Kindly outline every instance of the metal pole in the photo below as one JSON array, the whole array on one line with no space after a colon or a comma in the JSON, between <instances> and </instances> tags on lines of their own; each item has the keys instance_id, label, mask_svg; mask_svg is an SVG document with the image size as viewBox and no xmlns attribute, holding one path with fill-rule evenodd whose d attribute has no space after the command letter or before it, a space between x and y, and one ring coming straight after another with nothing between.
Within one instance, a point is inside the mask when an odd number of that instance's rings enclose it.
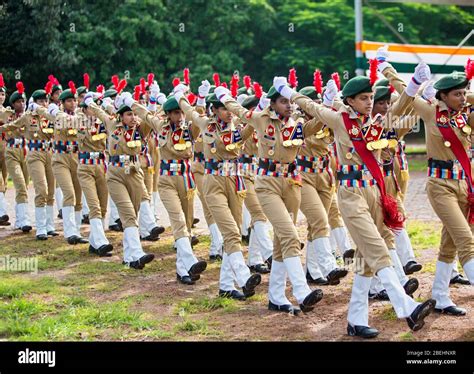
<instances>
[{"instance_id":1,"label":"metal pole","mask_svg":"<svg viewBox=\"0 0 474 374\"><path fill-rule=\"evenodd\" d=\"M354 0L355 16L355 43L356 69L355 71L356 75L365 75L365 70L363 67L363 53L361 49L363 38L363 29L362 6L362 0Z\"/></svg>"}]
</instances>

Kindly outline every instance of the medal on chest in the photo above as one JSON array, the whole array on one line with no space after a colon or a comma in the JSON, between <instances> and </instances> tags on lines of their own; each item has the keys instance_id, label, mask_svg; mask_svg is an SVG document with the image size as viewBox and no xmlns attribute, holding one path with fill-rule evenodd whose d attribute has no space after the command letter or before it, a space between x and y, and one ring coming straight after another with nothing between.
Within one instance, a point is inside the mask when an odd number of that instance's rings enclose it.
<instances>
[{"instance_id":1,"label":"medal on chest","mask_svg":"<svg viewBox=\"0 0 474 374\"><path fill-rule=\"evenodd\" d=\"M373 122L366 128L364 136L367 144L366 145L367 149L371 151L386 148L389 144L387 139L383 137L383 132L382 117L377 115Z\"/></svg>"},{"instance_id":2,"label":"medal on chest","mask_svg":"<svg viewBox=\"0 0 474 374\"><path fill-rule=\"evenodd\" d=\"M127 147L130 148L136 148L141 147L142 143L140 139L140 135L139 134L136 130L136 128L133 128L128 130L123 130L125 131L123 135L126 142Z\"/></svg>"}]
</instances>

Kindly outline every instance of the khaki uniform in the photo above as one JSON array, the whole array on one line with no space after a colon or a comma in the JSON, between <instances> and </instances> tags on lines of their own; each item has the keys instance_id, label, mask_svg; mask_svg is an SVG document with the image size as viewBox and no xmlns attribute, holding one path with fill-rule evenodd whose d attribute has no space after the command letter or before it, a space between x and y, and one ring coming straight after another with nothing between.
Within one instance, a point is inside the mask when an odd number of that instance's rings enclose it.
<instances>
[{"instance_id":1,"label":"khaki uniform","mask_svg":"<svg viewBox=\"0 0 474 374\"><path fill-rule=\"evenodd\" d=\"M80 185L89 207L89 219L102 219L106 217L108 198L108 190L106 180L106 162L105 158L106 138L106 130L105 126L100 120L93 117L87 117L87 125L78 131L79 163L77 173Z\"/></svg>"},{"instance_id":2,"label":"khaki uniform","mask_svg":"<svg viewBox=\"0 0 474 374\"><path fill-rule=\"evenodd\" d=\"M159 189L160 197L168 213L175 240L190 236L190 227L187 225L190 219L189 213L193 211L189 207L193 205L194 187L193 178L189 161L193 154L191 140L185 150L178 150L174 148L174 136L179 136L178 131L183 129L181 128L173 129L168 119L163 113L154 115L141 105L135 104L133 107L134 112L154 130L158 135L158 145L160 150L161 164L158 190Z\"/></svg>"},{"instance_id":3,"label":"khaki uniform","mask_svg":"<svg viewBox=\"0 0 474 374\"><path fill-rule=\"evenodd\" d=\"M215 174L205 174L203 184L204 193L210 211L224 239L224 250L228 255L241 251L241 235L240 230L242 218L242 204L244 199L245 191L242 178L238 172L238 164L237 159L240 153L239 145L232 149L227 150L222 137L231 136L231 129L234 125L229 124L225 130L217 123L216 118L210 118L203 114L199 114L186 100L181 99L179 104L187 118L192 118L192 123L200 129L203 139L203 148L205 160L223 164ZM254 132L252 128L246 128L240 134L242 143ZM229 164L222 163L230 160ZM223 170L229 166L229 170Z\"/></svg>"},{"instance_id":4,"label":"khaki uniform","mask_svg":"<svg viewBox=\"0 0 474 374\"><path fill-rule=\"evenodd\" d=\"M5 160L8 172L12 179L15 188L16 194L15 200L17 204L23 204L28 202L27 190L27 186L29 182L29 175L26 162L26 156L27 152L25 139L24 136L24 128L18 128L14 127L9 130L5 131L5 138L7 147L5 151ZM5 122L12 122L20 118L20 116L14 114Z\"/></svg>"},{"instance_id":5,"label":"khaki uniform","mask_svg":"<svg viewBox=\"0 0 474 374\"><path fill-rule=\"evenodd\" d=\"M7 180L8 174L6 165L5 154L6 146L5 139L5 135L3 131L0 134L0 193L5 193L7 188ZM9 110L2 107L0 109L0 123L4 122L8 119L9 115Z\"/></svg>"},{"instance_id":6,"label":"khaki uniform","mask_svg":"<svg viewBox=\"0 0 474 374\"><path fill-rule=\"evenodd\" d=\"M338 200L342 216L357 247L356 258L363 258L362 267L357 271L366 276L370 276L382 269L391 265L391 258L386 244L383 238L391 235L384 223L382 210L380 204L380 191L371 178L369 171L365 173L366 182L369 182L367 187L351 187L340 185L338 189ZM327 125L334 133L338 158L341 170L345 170L353 165L364 165L359 155L353 151L352 143L343 121L342 112L349 113L350 118L358 118L356 113L349 106L342 106L338 112L313 103L310 99L296 93L292 98L304 111ZM406 109L413 100L403 93L400 98L391 108L392 115L398 115ZM376 155L380 160L380 154Z\"/></svg>"},{"instance_id":7,"label":"khaki uniform","mask_svg":"<svg viewBox=\"0 0 474 374\"><path fill-rule=\"evenodd\" d=\"M53 135L53 128L49 126L49 121L31 112L27 112L20 118L4 126L5 130L10 130L14 131L17 129L24 128L24 135L29 150L26 158L28 170L32 180L35 191L35 207L54 206L55 179L52 168L51 142Z\"/></svg>"}]
</instances>

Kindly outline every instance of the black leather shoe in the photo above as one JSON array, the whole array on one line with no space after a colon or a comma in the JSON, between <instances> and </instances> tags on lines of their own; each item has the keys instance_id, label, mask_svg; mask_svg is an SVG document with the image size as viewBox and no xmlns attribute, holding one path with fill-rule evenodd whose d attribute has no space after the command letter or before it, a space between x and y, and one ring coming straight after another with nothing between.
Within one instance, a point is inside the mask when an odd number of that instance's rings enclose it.
<instances>
[{"instance_id":1,"label":"black leather shoe","mask_svg":"<svg viewBox=\"0 0 474 374\"><path fill-rule=\"evenodd\" d=\"M12 224L9 221L9 217L8 215L4 215L0 217L0 226L8 226Z\"/></svg>"},{"instance_id":2,"label":"black leather shoe","mask_svg":"<svg viewBox=\"0 0 474 374\"><path fill-rule=\"evenodd\" d=\"M82 216L82 219L81 223L84 224L88 224L86 225L90 224L89 217L89 216L90 215L86 214Z\"/></svg>"},{"instance_id":3,"label":"black leather shoe","mask_svg":"<svg viewBox=\"0 0 474 374\"><path fill-rule=\"evenodd\" d=\"M350 250L346 250L343 254L343 258L344 264L351 264L353 260L355 254L355 250L353 249L348 249Z\"/></svg>"},{"instance_id":4,"label":"black leather shoe","mask_svg":"<svg viewBox=\"0 0 474 374\"><path fill-rule=\"evenodd\" d=\"M245 286L242 287L243 295L244 293L245 297L250 297L254 295L255 293L255 289L261 282L261 275L259 274L252 274L246 282Z\"/></svg>"},{"instance_id":5,"label":"black leather shoe","mask_svg":"<svg viewBox=\"0 0 474 374\"><path fill-rule=\"evenodd\" d=\"M149 263L150 262L155 258L154 254L146 254L139 259L140 260L133 261L128 264L130 268L138 269L140 270L144 268L145 264Z\"/></svg>"},{"instance_id":6,"label":"black leather shoe","mask_svg":"<svg viewBox=\"0 0 474 374\"><path fill-rule=\"evenodd\" d=\"M113 231L120 232L122 231L119 225L115 224L116 225L111 225L109 226L109 230Z\"/></svg>"},{"instance_id":7,"label":"black leather shoe","mask_svg":"<svg viewBox=\"0 0 474 374\"><path fill-rule=\"evenodd\" d=\"M62 215L62 209L59 209L57 217L58 219L62 219L63 218Z\"/></svg>"},{"instance_id":8,"label":"black leather shoe","mask_svg":"<svg viewBox=\"0 0 474 374\"><path fill-rule=\"evenodd\" d=\"M159 235L163 233L165 230L165 228L161 226L157 226L153 228L148 236L144 238L142 238L142 240L151 241L156 241L159 239Z\"/></svg>"},{"instance_id":9,"label":"black leather shoe","mask_svg":"<svg viewBox=\"0 0 474 374\"><path fill-rule=\"evenodd\" d=\"M340 268L334 268L327 276L327 280L330 286L331 285L336 285L340 283L340 279L344 277L348 274L348 271L346 269Z\"/></svg>"},{"instance_id":10,"label":"black leather shoe","mask_svg":"<svg viewBox=\"0 0 474 374\"><path fill-rule=\"evenodd\" d=\"M455 306L450 306L442 309L438 309L436 308L433 310L437 313L445 314L453 316L462 316L466 315L466 309Z\"/></svg>"},{"instance_id":11,"label":"black leather shoe","mask_svg":"<svg viewBox=\"0 0 474 374\"><path fill-rule=\"evenodd\" d=\"M192 247L193 247L199 243L199 239L195 236L193 236L192 235L191 240L190 242Z\"/></svg>"},{"instance_id":12,"label":"black leather shoe","mask_svg":"<svg viewBox=\"0 0 474 374\"><path fill-rule=\"evenodd\" d=\"M97 255L101 257L109 257L113 255L110 253L113 249L113 246L110 244L106 244L104 245L103 245L97 249L95 248L91 245L89 247L89 253Z\"/></svg>"},{"instance_id":13,"label":"black leather shoe","mask_svg":"<svg viewBox=\"0 0 474 374\"><path fill-rule=\"evenodd\" d=\"M79 244L83 244L88 243L88 240L78 236L74 235L72 236L67 238L67 242L72 245Z\"/></svg>"},{"instance_id":14,"label":"black leather shoe","mask_svg":"<svg viewBox=\"0 0 474 374\"><path fill-rule=\"evenodd\" d=\"M374 300L385 301L389 301L389 297L387 292L385 289L376 294L375 295L373 298Z\"/></svg>"},{"instance_id":15,"label":"black leather shoe","mask_svg":"<svg viewBox=\"0 0 474 374\"><path fill-rule=\"evenodd\" d=\"M219 297L229 298L244 301L242 300L246 300L246 299L245 295L237 290L228 291L220 290L219 291Z\"/></svg>"},{"instance_id":16,"label":"black leather shoe","mask_svg":"<svg viewBox=\"0 0 474 374\"><path fill-rule=\"evenodd\" d=\"M36 240L38 240L43 241L48 239L47 235L43 234L39 234L41 235L36 235Z\"/></svg>"},{"instance_id":17,"label":"black leather shoe","mask_svg":"<svg viewBox=\"0 0 474 374\"><path fill-rule=\"evenodd\" d=\"M250 228L249 230L249 234L247 235L242 235L241 238L243 244L248 246L249 244L250 232Z\"/></svg>"},{"instance_id":18,"label":"black leather shoe","mask_svg":"<svg viewBox=\"0 0 474 374\"><path fill-rule=\"evenodd\" d=\"M413 293L418 289L419 285L419 283L417 279L415 278L410 278L405 284L403 287L407 295L412 297Z\"/></svg>"},{"instance_id":19,"label":"black leather shoe","mask_svg":"<svg viewBox=\"0 0 474 374\"><path fill-rule=\"evenodd\" d=\"M462 274L459 274L450 280L450 285L454 284L469 285L470 285L470 281L464 278Z\"/></svg>"},{"instance_id":20,"label":"black leather shoe","mask_svg":"<svg viewBox=\"0 0 474 374\"><path fill-rule=\"evenodd\" d=\"M259 264L255 265L249 266L250 271L253 273L266 274L270 273L270 269L264 264Z\"/></svg>"},{"instance_id":21,"label":"black leather shoe","mask_svg":"<svg viewBox=\"0 0 474 374\"><path fill-rule=\"evenodd\" d=\"M199 223L200 221L200 219L196 218L193 219L192 228L195 228L195 225Z\"/></svg>"},{"instance_id":22,"label":"black leather shoe","mask_svg":"<svg viewBox=\"0 0 474 374\"><path fill-rule=\"evenodd\" d=\"M49 236L55 237L56 236L60 236L58 235L60 234L55 231L48 231L47 234Z\"/></svg>"},{"instance_id":23,"label":"black leather shoe","mask_svg":"<svg viewBox=\"0 0 474 374\"><path fill-rule=\"evenodd\" d=\"M290 304L279 305L275 304L270 301L269 300L268 308L269 310L287 313L293 315L297 315L302 311L297 307L296 307Z\"/></svg>"},{"instance_id":24,"label":"black leather shoe","mask_svg":"<svg viewBox=\"0 0 474 374\"><path fill-rule=\"evenodd\" d=\"M215 254L217 255L211 255L210 254L209 259L211 262L218 261L222 261L222 256L219 254Z\"/></svg>"},{"instance_id":25,"label":"black leather shoe","mask_svg":"<svg viewBox=\"0 0 474 374\"><path fill-rule=\"evenodd\" d=\"M314 289L309 295L308 294L300 305L300 309L305 313L312 311L314 309L314 305L319 302L322 298L323 297L323 293L321 289Z\"/></svg>"},{"instance_id":26,"label":"black leather shoe","mask_svg":"<svg viewBox=\"0 0 474 374\"><path fill-rule=\"evenodd\" d=\"M191 279L191 277L187 275L185 276L181 276L178 274L176 274L177 278L177 280L181 283L188 285L192 285L196 283Z\"/></svg>"},{"instance_id":27,"label":"black leather shoe","mask_svg":"<svg viewBox=\"0 0 474 374\"><path fill-rule=\"evenodd\" d=\"M272 264L272 256L271 256L265 260L265 263L270 270L271 270Z\"/></svg>"},{"instance_id":28,"label":"black leather shoe","mask_svg":"<svg viewBox=\"0 0 474 374\"><path fill-rule=\"evenodd\" d=\"M424 320L434 309L436 302L432 299L428 299L428 300L417 306L415 310L411 313L410 317L406 318L407 323L411 330L416 331L420 330L425 324Z\"/></svg>"},{"instance_id":29,"label":"black leather shoe","mask_svg":"<svg viewBox=\"0 0 474 374\"><path fill-rule=\"evenodd\" d=\"M410 261L403 267L406 275L410 275L421 270L423 266L415 261Z\"/></svg>"},{"instance_id":30,"label":"black leather shoe","mask_svg":"<svg viewBox=\"0 0 474 374\"><path fill-rule=\"evenodd\" d=\"M366 326L353 326L349 324L348 324L347 328L347 332L349 336L355 336L367 339L374 338L378 336L379 332L377 329Z\"/></svg>"},{"instance_id":31,"label":"black leather shoe","mask_svg":"<svg viewBox=\"0 0 474 374\"><path fill-rule=\"evenodd\" d=\"M307 270L306 276L307 282L311 284L322 285L329 285L329 283L327 279L322 277L315 279L314 280L308 271Z\"/></svg>"},{"instance_id":32,"label":"black leather shoe","mask_svg":"<svg viewBox=\"0 0 474 374\"><path fill-rule=\"evenodd\" d=\"M200 279L200 274L206 269L207 265L208 264L204 261L198 261L197 263L193 264L189 270L188 269L188 273L192 280L195 281Z\"/></svg>"},{"instance_id":33,"label":"black leather shoe","mask_svg":"<svg viewBox=\"0 0 474 374\"><path fill-rule=\"evenodd\" d=\"M21 227L21 231L24 233L29 233L32 229L33 228L29 225L26 225Z\"/></svg>"}]
</instances>

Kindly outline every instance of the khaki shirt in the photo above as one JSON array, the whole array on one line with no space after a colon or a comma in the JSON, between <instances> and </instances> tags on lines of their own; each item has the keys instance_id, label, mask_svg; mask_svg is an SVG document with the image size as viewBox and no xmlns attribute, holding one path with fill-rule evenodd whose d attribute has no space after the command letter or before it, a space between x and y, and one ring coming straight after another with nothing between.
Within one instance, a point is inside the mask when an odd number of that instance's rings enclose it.
<instances>
[{"instance_id":1,"label":"khaki shirt","mask_svg":"<svg viewBox=\"0 0 474 374\"><path fill-rule=\"evenodd\" d=\"M39 115L28 111L21 116L17 119L2 126L1 131L11 132L13 135L17 130L21 130L23 134L26 139L31 140L48 141L52 139L54 135L54 129L51 125L49 121L45 118Z\"/></svg>"},{"instance_id":2,"label":"khaki shirt","mask_svg":"<svg viewBox=\"0 0 474 374\"><path fill-rule=\"evenodd\" d=\"M77 142L79 129L86 126L87 121L87 117L84 113L80 112L76 112L72 114L61 111L58 112L56 116L49 114L46 108L42 107L37 107L36 113L45 118L54 124L54 141L71 142Z\"/></svg>"},{"instance_id":3,"label":"khaki shirt","mask_svg":"<svg viewBox=\"0 0 474 374\"><path fill-rule=\"evenodd\" d=\"M295 119L291 117L285 125L274 111L268 108L260 112L250 111L243 107L234 100L230 100L225 103L226 108L231 112L238 116L244 122L246 122L256 130L258 141L258 156L261 158L267 158L280 163L290 163L294 161L301 146L299 145L283 146L283 132L298 124L303 125L303 137L306 138L314 134L321 129L322 124L314 122L305 122L303 118L299 117Z\"/></svg>"},{"instance_id":4,"label":"khaki shirt","mask_svg":"<svg viewBox=\"0 0 474 374\"><path fill-rule=\"evenodd\" d=\"M185 98L181 98L179 102L180 107L188 118L192 120L193 125L197 126L201 131L203 142L203 151L206 159L223 160L232 160L238 158L241 153L241 149L244 142L251 136L253 129L245 127L242 131L235 123L231 122L223 129L218 122L216 117L209 117L204 113L199 113L199 111L190 105ZM230 138L232 134L236 134L240 136L240 140L232 144L236 147L232 149L226 149L226 146L223 140L225 136Z\"/></svg>"}]
</instances>

